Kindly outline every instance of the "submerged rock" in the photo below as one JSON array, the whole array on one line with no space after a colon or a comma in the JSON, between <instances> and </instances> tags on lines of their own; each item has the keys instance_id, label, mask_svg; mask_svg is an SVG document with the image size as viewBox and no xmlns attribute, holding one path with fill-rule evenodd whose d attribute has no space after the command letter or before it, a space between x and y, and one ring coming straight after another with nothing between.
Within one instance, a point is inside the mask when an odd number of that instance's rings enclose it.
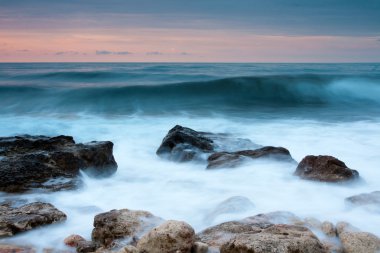
<instances>
[{"instance_id":1,"label":"submerged rock","mask_svg":"<svg viewBox=\"0 0 380 253\"><path fill-rule=\"evenodd\" d=\"M222 151L227 151L232 152L244 148L257 148L261 146L252 143L250 140L238 138L233 138L226 134L216 134L205 132L199 132L189 128L177 125L172 128L164 138L160 146L156 152L157 155L174 161L183 162L194 160L206 160L207 156L212 153Z\"/></svg>"},{"instance_id":2,"label":"submerged rock","mask_svg":"<svg viewBox=\"0 0 380 253\"><path fill-rule=\"evenodd\" d=\"M30 230L37 227L54 223L60 222L66 220L66 215L49 203L36 202L28 204L15 208L8 206L0 206L0 238L5 237L12 236L18 233Z\"/></svg>"},{"instance_id":3,"label":"submerged rock","mask_svg":"<svg viewBox=\"0 0 380 253\"><path fill-rule=\"evenodd\" d=\"M52 137L23 135L25 136L6 137L0 138L0 191L13 192L21 192L37 188L41 188L50 190L71 189L76 187L79 182L77 177L81 170L92 176L100 177L112 175L117 170L117 165L112 154L113 146L113 142L92 142L84 144L76 144L71 136L60 136Z\"/></svg>"},{"instance_id":4,"label":"submerged rock","mask_svg":"<svg viewBox=\"0 0 380 253\"><path fill-rule=\"evenodd\" d=\"M376 253L380 251L380 238L373 234L366 232L362 232L348 223L344 222L341 222L336 225L339 238L342 244L343 249L344 253Z\"/></svg>"},{"instance_id":5,"label":"submerged rock","mask_svg":"<svg viewBox=\"0 0 380 253\"><path fill-rule=\"evenodd\" d=\"M275 147L268 146L253 150L245 150L234 152L218 152L213 154L209 156L208 160L208 164L207 168L210 169L219 168L236 167L248 160L265 158L268 159L273 159L281 161L291 162L295 162L291 156L289 151L287 149L280 147Z\"/></svg>"},{"instance_id":6,"label":"submerged rock","mask_svg":"<svg viewBox=\"0 0 380 253\"><path fill-rule=\"evenodd\" d=\"M280 224L278 225L274 225L268 228L250 233L243 233L239 234L221 246L220 251L222 253L265 253L269 252L282 253L326 253L326 251L321 243L315 235L308 229L304 227L291 225Z\"/></svg>"},{"instance_id":7,"label":"submerged rock","mask_svg":"<svg viewBox=\"0 0 380 253\"><path fill-rule=\"evenodd\" d=\"M190 253L192 249L195 242L195 233L193 228L189 224L185 223L186 222L170 220L165 222L159 226L153 229L142 237L138 242L137 247L140 253L163 253L161 252L170 253Z\"/></svg>"},{"instance_id":8,"label":"submerged rock","mask_svg":"<svg viewBox=\"0 0 380 253\"><path fill-rule=\"evenodd\" d=\"M207 222L211 222L221 215L231 213L238 213L247 211L253 208L254 208L254 204L251 201L251 200L246 197L240 196L234 196L225 200L217 205L209 214L205 216L205 221Z\"/></svg>"},{"instance_id":9,"label":"submerged rock","mask_svg":"<svg viewBox=\"0 0 380 253\"><path fill-rule=\"evenodd\" d=\"M163 222L163 220L146 211L138 211L126 209L119 210L114 210L96 215L94 219L94 228L92 232L92 240L100 246L103 246L107 248L117 245L119 247L124 246L137 241L148 231Z\"/></svg>"},{"instance_id":10,"label":"submerged rock","mask_svg":"<svg viewBox=\"0 0 380 253\"><path fill-rule=\"evenodd\" d=\"M359 173L355 170L349 169L345 163L332 156L315 156L309 155L304 158L299 164L294 174L303 179L318 181L329 182L342 182L352 180L359 178Z\"/></svg>"},{"instance_id":11,"label":"submerged rock","mask_svg":"<svg viewBox=\"0 0 380 253\"><path fill-rule=\"evenodd\" d=\"M352 206L359 207L373 207L377 210L375 211L380 211L380 191L376 191L369 193L365 193L357 195L352 196L345 199L346 203L350 204Z\"/></svg>"}]
</instances>

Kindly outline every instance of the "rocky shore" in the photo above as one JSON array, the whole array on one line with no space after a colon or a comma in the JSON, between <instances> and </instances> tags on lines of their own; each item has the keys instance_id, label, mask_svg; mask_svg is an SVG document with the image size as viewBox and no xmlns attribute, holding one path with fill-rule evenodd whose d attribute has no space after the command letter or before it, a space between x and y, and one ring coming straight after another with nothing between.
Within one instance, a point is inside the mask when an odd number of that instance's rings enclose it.
<instances>
[{"instance_id":1,"label":"rocky shore","mask_svg":"<svg viewBox=\"0 0 380 253\"><path fill-rule=\"evenodd\" d=\"M280 211L253 215L240 220L232 220L197 231L184 221L172 220L165 220L145 210L129 210L127 205L125 209L113 210L97 214L94 218L91 240L85 240L90 235L62 235L62 244L66 245L65 250L51 249L42 249L47 253L91 252L102 253L114 252L121 253L204 253L208 252L239 253L375 253L380 251L380 238L373 234L361 230L344 221L335 223L328 221L321 221L312 217L302 218L290 212ZM36 191L46 191L71 190L81 187L81 171L92 177L102 178L112 176L117 171L117 164L113 156L113 143L108 141L77 144L71 136L58 136L54 137L26 135L0 138L0 191L16 194L21 200L24 193ZM301 180L308 180L330 184L345 184L360 179L359 172L348 167L343 161L329 155L308 155L298 164L292 157L290 151L284 147L262 146L246 139L235 138L227 134L200 132L178 125L168 131L156 153L159 157L175 162L191 162L204 164L205 170L232 169L248 165L255 166L254 162L258 160L268 160L297 166L293 175ZM0 243L0 253L39 253L34 245L14 245L6 243L6 239L42 226L65 222L67 215L49 203L37 202L25 203L21 201L4 201L0 203L0 238L5 243ZM252 209L256 204L244 196L233 196L219 203L215 209L208 214L207 219L212 222L217 216ZM342 199L350 208L372 207L380 211L380 195L378 191L370 193L362 193Z\"/></svg>"}]
</instances>

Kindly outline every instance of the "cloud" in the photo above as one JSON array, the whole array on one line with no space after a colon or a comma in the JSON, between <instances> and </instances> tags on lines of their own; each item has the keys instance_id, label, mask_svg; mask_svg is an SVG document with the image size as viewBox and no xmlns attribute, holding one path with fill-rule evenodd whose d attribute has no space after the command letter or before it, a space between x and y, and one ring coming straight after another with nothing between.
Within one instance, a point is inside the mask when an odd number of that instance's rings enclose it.
<instances>
[{"instance_id":1,"label":"cloud","mask_svg":"<svg viewBox=\"0 0 380 253\"><path fill-rule=\"evenodd\" d=\"M147 52L146 55L163 55L164 53L157 51L153 51L151 52Z\"/></svg>"},{"instance_id":2,"label":"cloud","mask_svg":"<svg viewBox=\"0 0 380 253\"><path fill-rule=\"evenodd\" d=\"M186 56L187 55L192 55L189 53L185 52L181 52L180 55Z\"/></svg>"},{"instance_id":3,"label":"cloud","mask_svg":"<svg viewBox=\"0 0 380 253\"><path fill-rule=\"evenodd\" d=\"M133 53L126 51L121 51L119 52L114 52L114 54L119 55L128 55Z\"/></svg>"},{"instance_id":4,"label":"cloud","mask_svg":"<svg viewBox=\"0 0 380 253\"><path fill-rule=\"evenodd\" d=\"M20 50L16 50L19 52L30 52L30 50L24 49Z\"/></svg>"},{"instance_id":5,"label":"cloud","mask_svg":"<svg viewBox=\"0 0 380 253\"><path fill-rule=\"evenodd\" d=\"M113 52L105 50L97 50L96 53L96 55L109 55L113 53Z\"/></svg>"},{"instance_id":6,"label":"cloud","mask_svg":"<svg viewBox=\"0 0 380 253\"><path fill-rule=\"evenodd\" d=\"M132 54L132 52L126 51L115 51L101 50L97 50L96 53L96 55L112 55L110 54L117 55L127 55Z\"/></svg>"},{"instance_id":7,"label":"cloud","mask_svg":"<svg viewBox=\"0 0 380 253\"><path fill-rule=\"evenodd\" d=\"M76 55L80 54L80 52L74 51L59 51L61 52L56 52L55 55Z\"/></svg>"}]
</instances>

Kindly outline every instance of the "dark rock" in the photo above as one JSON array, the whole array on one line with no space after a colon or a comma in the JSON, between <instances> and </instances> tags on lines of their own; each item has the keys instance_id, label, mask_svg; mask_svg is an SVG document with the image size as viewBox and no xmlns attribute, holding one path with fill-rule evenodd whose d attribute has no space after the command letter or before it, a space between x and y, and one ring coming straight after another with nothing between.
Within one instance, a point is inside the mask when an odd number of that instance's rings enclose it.
<instances>
[{"instance_id":1,"label":"dark rock","mask_svg":"<svg viewBox=\"0 0 380 253\"><path fill-rule=\"evenodd\" d=\"M76 247L76 251L79 253L87 253L96 251L97 247L97 246L94 242L90 241L89 241L83 240L85 241L79 241Z\"/></svg>"},{"instance_id":2,"label":"dark rock","mask_svg":"<svg viewBox=\"0 0 380 253\"><path fill-rule=\"evenodd\" d=\"M207 169L221 168L231 168L236 167L248 160L255 159L263 158L272 159L289 162L296 162L292 158L289 151L287 149L280 147L275 147L268 146L254 150L246 150L234 152L218 152L213 154L209 156L208 160L208 164Z\"/></svg>"},{"instance_id":3,"label":"dark rock","mask_svg":"<svg viewBox=\"0 0 380 253\"><path fill-rule=\"evenodd\" d=\"M172 128L164 138L161 144L156 153L157 155L166 157L171 160L178 161L188 161L194 159L198 153L206 152L206 153L214 151L213 141L205 136L205 133L195 131L195 130L177 125L173 128Z\"/></svg>"},{"instance_id":4,"label":"dark rock","mask_svg":"<svg viewBox=\"0 0 380 253\"><path fill-rule=\"evenodd\" d=\"M17 208L15 208L8 206L0 206L0 238L5 237L12 236L18 233L30 230L36 227L59 222L66 220L66 215L49 203L35 202L33 203L27 204Z\"/></svg>"},{"instance_id":5,"label":"dark rock","mask_svg":"<svg viewBox=\"0 0 380 253\"><path fill-rule=\"evenodd\" d=\"M304 158L299 164L294 174L303 179L318 181L329 182L342 182L356 179L359 177L359 173L355 170L349 169L345 163L331 156L315 156L309 155Z\"/></svg>"},{"instance_id":6,"label":"dark rock","mask_svg":"<svg viewBox=\"0 0 380 253\"><path fill-rule=\"evenodd\" d=\"M135 242L151 229L163 222L161 218L155 216L149 212L136 210L122 209L120 210L114 210L96 215L94 219L94 228L92 232L92 240L99 245L108 248L112 247L116 244L120 247Z\"/></svg>"},{"instance_id":7,"label":"dark rock","mask_svg":"<svg viewBox=\"0 0 380 253\"><path fill-rule=\"evenodd\" d=\"M210 153L221 151L235 151L244 148L258 148L259 146L246 139L234 138L226 134L216 134L205 132L199 132L189 128L177 125L168 132L157 151L156 154L160 156L174 161L183 162L193 160L205 160Z\"/></svg>"},{"instance_id":8,"label":"dark rock","mask_svg":"<svg viewBox=\"0 0 380 253\"><path fill-rule=\"evenodd\" d=\"M222 253L265 253L269 252L282 253L326 253L326 250L316 236L307 228L299 226L280 224L261 230L248 233L242 233L237 235L221 246L220 251Z\"/></svg>"},{"instance_id":9,"label":"dark rock","mask_svg":"<svg viewBox=\"0 0 380 253\"><path fill-rule=\"evenodd\" d=\"M376 191L369 193L365 193L357 195L352 196L345 199L346 202L354 206L373 206L379 210L380 210L380 191Z\"/></svg>"},{"instance_id":10,"label":"dark rock","mask_svg":"<svg viewBox=\"0 0 380 253\"><path fill-rule=\"evenodd\" d=\"M47 136L21 136L0 138L0 191L13 192L21 192L37 188L41 188L50 190L71 189L75 188L80 181L77 177L81 170L92 176L99 177L112 175L118 169L112 153L113 147L113 142L92 142L84 144L75 144L73 138L69 136L45 137Z\"/></svg>"}]
</instances>

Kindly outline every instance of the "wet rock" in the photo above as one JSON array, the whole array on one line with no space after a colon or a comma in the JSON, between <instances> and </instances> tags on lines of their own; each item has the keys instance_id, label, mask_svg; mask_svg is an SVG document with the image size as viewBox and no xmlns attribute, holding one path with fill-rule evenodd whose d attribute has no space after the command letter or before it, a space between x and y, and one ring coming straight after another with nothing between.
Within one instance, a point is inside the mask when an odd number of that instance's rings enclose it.
<instances>
[{"instance_id":1,"label":"wet rock","mask_svg":"<svg viewBox=\"0 0 380 253\"><path fill-rule=\"evenodd\" d=\"M277 224L287 224L300 225L304 226L305 222L295 215L293 213L285 211L274 211L276 212L271 212L248 217L242 220L242 222L249 224L258 225L263 228L270 226L268 225Z\"/></svg>"},{"instance_id":2,"label":"wet rock","mask_svg":"<svg viewBox=\"0 0 380 253\"><path fill-rule=\"evenodd\" d=\"M117 252L118 253L139 253L138 249L135 247L131 245L128 245L126 246Z\"/></svg>"},{"instance_id":3,"label":"wet rock","mask_svg":"<svg viewBox=\"0 0 380 253\"><path fill-rule=\"evenodd\" d=\"M295 162L291 156L289 151L287 149L280 147L275 147L267 146L254 150L245 150L234 152L218 152L213 154L209 156L207 169L224 168L230 168L237 167L241 165L245 162L254 159L261 159L265 158L268 159L272 159L280 161L291 162Z\"/></svg>"},{"instance_id":4,"label":"wet rock","mask_svg":"<svg viewBox=\"0 0 380 253\"><path fill-rule=\"evenodd\" d=\"M64 244L70 247L78 247L79 242L87 241L81 236L79 235L74 235L76 234L68 236L64 240Z\"/></svg>"},{"instance_id":5,"label":"wet rock","mask_svg":"<svg viewBox=\"0 0 380 253\"><path fill-rule=\"evenodd\" d=\"M145 235L138 241L137 246L140 253L163 253L161 252L170 253L190 253L193 246L195 242L195 234L193 228L188 224L184 222L178 221L170 220L165 222L159 226L153 229Z\"/></svg>"},{"instance_id":6,"label":"wet rock","mask_svg":"<svg viewBox=\"0 0 380 253\"><path fill-rule=\"evenodd\" d=\"M189 128L177 125L178 126L173 127L164 138L160 146L156 152L157 155L173 161L184 162L194 160L206 160L208 155L213 152L224 151L232 152L244 148L257 148L261 146L253 143L249 139L234 138L226 134L216 134L204 132L199 132Z\"/></svg>"},{"instance_id":7,"label":"wet rock","mask_svg":"<svg viewBox=\"0 0 380 253\"><path fill-rule=\"evenodd\" d=\"M99 177L108 176L112 174L116 171L117 165L112 154L113 146L113 142L92 142L84 144L76 144L71 136L60 136L52 137L23 135L25 136L6 137L0 138L0 169L0 191L13 192L21 192L37 188L41 188L51 190L72 189L76 187L80 182L77 177L81 169L89 175Z\"/></svg>"},{"instance_id":8,"label":"wet rock","mask_svg":"<svg viewBox=\"0 0 380 253\"><path fill-rule=\"evenodd\" d=\"M97 247L96 243L91 241L87 241L85 240L83 241L79 241L76 247L76 251L79 253L88 253L96 251Z\"/></svg>"},{"instance_id":9,"label":"wet rock","mask_svg":"<svg viewBox=\"0 0 380 253\"><path fill-rule=\"evenodd\" d=\"M204 243L200 242L195 242L192 249L192 253L207 253L208 251L208 245Z\"/></svg>"},{"instance_id":10,"label":"wet rock","mask_svg":"<svg viewBox=\"0 0 380 253\"><path fill-rule=\"evenodd\" d=\"M242 233L237 235L226 243L221 246L220 253L265 253L269 252L284 253L326 253L326 252L323 246L316 236L308 229L304 227L291 225L280 224L278 225L274 225L265 229L251 233Z\"/></svg>"},{"instance_id":11,"label":"wet rock","mask_svg":"<svg viewBox=\"0 0 380 253\"><path fill-rule=\"evenodd\" d=\"M275 224L281 223L298 223L302 220L290 212L278 211L263 214L259 214L254 216L248 217L239 221L233 221L225 222L215 226L213 226L202 231L196 235L198 241L208 244L211 250L218 250L224 244L231 240L236 236L240 234L249 233L258 233L264 229L271 227Z\"/></svg>"},{"instance_id":12,"label":"wet rock","mask_svg":"<svg viewBox=\"0 0 380 253\"><path fill-rule=\"evenodd\" d=\"M66 215L49 203L35 202L33 203L27 204L17 208L3 206L0 210L0 238L5 237L12 236L18 233L30 230L37 227L54 223L60 222L66 220Z\"/></svg>"},{"instance_id":13,"label":"wet rock","mask_svg":"<svg viewBox=\"0 0 380 253\"><path fill-rule=\"evenodd\" d=\"M4 244L0 244L0 252L3 253L37 253L37 252L33 247L23 246L10 245Z\"/></svg>"},{"instance_id":14,"label":"wet rock","mask_svg":"<svg viewBox=\"0 0 380 253\"><path fill-rule=\"evenodd\" d=\"M205 133L196 131L189 128L184 127L177 125L173 128L172 128L164 138L161 144L156 153L157 155L176 161L189 161L194 159L202 153L204 152L208 153L214 151L213 141L205 136Z\"/></svg>"},{"instance_id":15,"label":"wet rock","mask_svg":"<svg viewBox=\"0 0 380 253\"><path fill-rule=\"evenodd\" d=\"M346 253L376 253L380 251L380 238L373 234L366 232L362 232L348 223L344 222L339 222L336 226L338 235L343 247L343 251Z\"/></svg>"},{"instance_id":16,"label":"wet rock","mask_svg":"<svg viewBox=\"0 0 380 253\"><path fill-rule=\"evenodd\" d=\"M375 192L361 194L352 196L345 199L346 203L354 207L364 207L372 209L375 211L380 212L380 191L373 191Z\"/></svg>"},{"instance_id":17,"label":"wet rock","mask_svg":"<svg viewBox=\"0 0 380 253\"><path fill-rule=\"evenodd\" d=\"M161 218L157 217L150 213L145 211L138 211L126 209L119 210L114 210L96 215L94 219L94 228L92 232L92 240L98 244L107 248L115 246L121 247L137 241L143 235L150 230L163 222Z\"/></svg>"},{"instance_id":18,"label":"wet rock","mask_svg":"<svg viewBox=\"0 0 380 253\"><path fill-rule=\"evenodd\" d=\"M329 182L342 182L356 179L359 177L359 173L355 170L349 169L345 163L331 156L315 156L309 155L304 158L299 164L294 174L303 179L318 181Z\"/></svg>"},{"instance_id":19,"label":"wet rock","mask_svg":"<svg viewBox=\"0 0 380 253\"><path fill-rule=\"evenodd\" d=\"M225 200L216 206L214 210L209 213L205 218L205 221L210 222L211 222L220 215L231 213L238 213L247 211L253 208L254 208L254 204L247 197L239 196L234 196Z\"/></svg>"},{"instance_id":20,"label":"wet rock","mask_svg":"<svg viewBox=\"0 0 380 253\"><path fill-rule=\"evenodd\" d=\"M330 222L326 221L321 224L321 229L324 234L330 237L335 237L337 236L337 232L335 226Z\"/></svg>"}]
</instances>

